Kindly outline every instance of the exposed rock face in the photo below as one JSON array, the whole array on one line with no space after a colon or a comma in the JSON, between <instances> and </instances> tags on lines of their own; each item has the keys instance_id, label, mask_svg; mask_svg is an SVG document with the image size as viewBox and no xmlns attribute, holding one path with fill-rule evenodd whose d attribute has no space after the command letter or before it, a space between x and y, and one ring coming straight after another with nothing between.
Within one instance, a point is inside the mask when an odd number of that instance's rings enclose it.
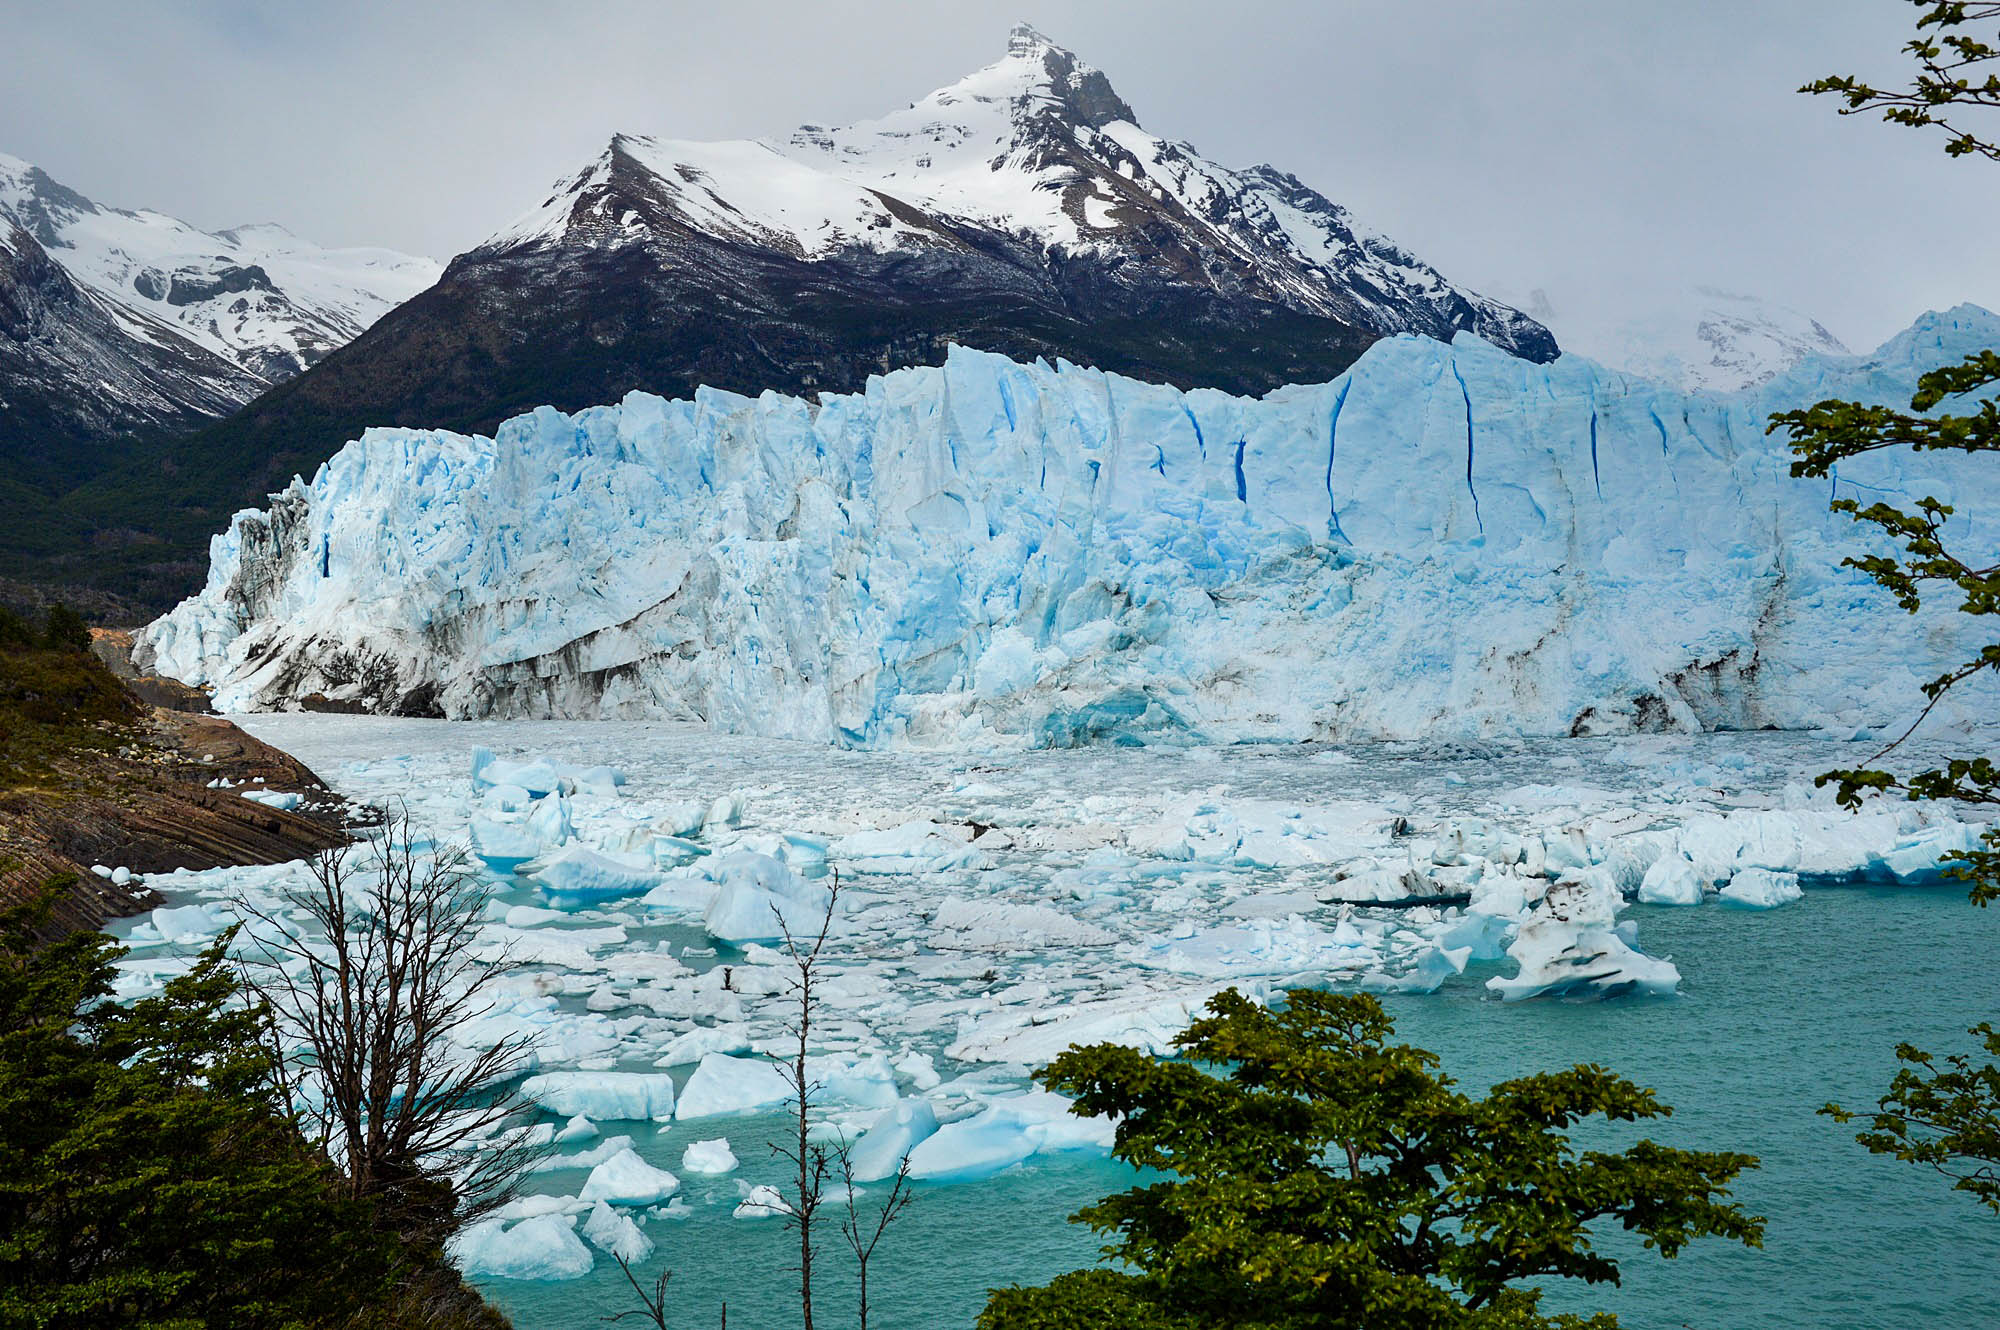
<instances>
[{"instance_id":1,"label":"exposed rock face","mask_svg":"<svg viewBox=\"0 0 2000 1330\"><path fill-rule=\"evenodd\" d=\"M72 464L78 454L99 441L124 433L185 429L231 409L263 386L254 374L226 362L164 325L136 318L76 281L31 233L0 215L0 477L17 484Z\"/></svg>"},{"instance_id":2,"label":"exposed rock face","mask_svg":"<svg viewBox=\"0 0 2000 1330\"><path fill-rule=\"evenodd\" d=\"M20 903L65 874L74 880L55 906L52 923L61 930L98 927L108 920L161 903L141 880L147 873L282 862L345 843L345 805L308 768L219 717L150 707L132 741L120 754L81 751L59 763L48 781L37 788L0 790L0 905ZM240 797L242 787L298 792L308 797L307 811L285 811ZM98 864L129 869L139 877L118 885L89 871ZM211 788L216 779L228 780L232 788Z\"/></svg>"}]
</instances>

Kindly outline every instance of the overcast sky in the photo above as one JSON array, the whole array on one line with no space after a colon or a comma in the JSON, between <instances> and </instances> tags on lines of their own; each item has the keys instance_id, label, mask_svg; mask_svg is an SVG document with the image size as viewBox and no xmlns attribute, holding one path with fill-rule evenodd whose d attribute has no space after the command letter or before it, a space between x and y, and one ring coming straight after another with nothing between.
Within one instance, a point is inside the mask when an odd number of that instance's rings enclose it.
<instances>
[{"instance_id":1,"label":"overcast sky","mask_svg":"<svg viewBox=\"0 0 2000 1330\"><path fill-rule=\"evenodd\" d=\"M1970 300L2000 309L2000 165L1946 159L1936 136L1835 115L1832 103L1792 91L1819 73L1854 72L1901 84L1912 5L1898 0L1134 0L1007 0L1003 5L802 0L693 4L672 0L489 0L485 3L233 0L0 0L0 146L103 203L157 208L210 228L272 219L325 244L382 244L446 258L494 232L595 155L614 130L682 138L750 137L881 114L1000 57L1010 24L1024 18L1107 73L1146 127L1233 166L1272 161L1407 245L1458 283L1519 301L1543 287L1556 306L1555 326L1664 307L1697 281L1804 309L1857 349L1873 346L1924 309Z\"/></svg>"}]
</instances>

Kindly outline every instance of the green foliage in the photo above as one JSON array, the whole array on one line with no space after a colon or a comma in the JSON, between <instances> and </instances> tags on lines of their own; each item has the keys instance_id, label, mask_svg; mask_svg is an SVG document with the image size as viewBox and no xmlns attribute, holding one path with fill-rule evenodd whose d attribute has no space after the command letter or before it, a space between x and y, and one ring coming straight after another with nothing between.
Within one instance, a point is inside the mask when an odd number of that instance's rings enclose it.
<instances>
[{"instance_id":1,"label":"green foliage","mask_svg":"<svg viewBox=\"0 0 2000 1330\"><path fill-rule=\"evenodd\" d=\"M2000 1214L2000 1065L1955 1054L1943 1061L1906 1042L1896 1049L1901 1067L1858 1141L1872 1152L1932 1166ZM1829 477L1843 459L1892 448L1977 454L2000 451L2000 408L1991 389L2000 384L2000 353L1989 350L1923 375L1909 412L1835 400L1772 416L1770 431L1787 430L1799 459L1791 465L1794 476ZM2000 76L1967 72L2000 58L2000 4L1912 0L1921 11L1916 38L1906 45L1921 70L1907 93L1886 93L1847 76L1817 80L1800 91L1841 95L1843 115L1878 107L1891 123L1946 129L1950 155L1978 154L2000 161L2000 145L1979 138L1945 118L1955 108L2000 109ZM1933 584L1956 591L1961 614L2000 615L2000 562L1985 565L1954 550L1953 508L1927 495L1909 512L1888 504L1836 500L1832 508L1878 527L1903 548L1902 558L1877 555L1845 559L1891 592L1905 612L1916 613ZM1994 642L1922 687L1928 701L1909 729L1863 767L1825 772L1818 783L1838 782L1838 801L1852 809L1868 794L1901 791L1909 798L2000 805L2000 768L1986 756L1950 757L1942 766L1904 778L1872 765L1902 743L1951 690L1975 678L2000 674L2000 642ZM1982 837L1985 848L1952 855L1951 875L1970 884L1970 898L1982 907L2000 898L2000 827ZM2000 1057L2000 1034L1986 1023L1972 1029L1989 1056ZM1986 21L1996 24L1994 42L1970 37L1959 29ZM1858 1116L1835 1103L1820 1111L1845 1124ZM1951 402L1956 414L1937 413Z\"/></svg>"},{"instance_id":2,"label":"green foliage","mask_svg":"<svg viewBox=\"0 0 2000 1330\"><path fill-rule=\"evenodd\" d=\"M47 630L37 633L17 616L0 610L0 790L40 782L61 758L80 749L110 747L131 740L139 706L128 691L88 649L88 632L83 630L84 649L77 649L73 630L83 627L72 613L65 619L52 609Z\"/></svg>"},{"instance_id":3,"label":"green foliage","mask_svg":"<svg viewBox=\"0 0 2000 1330\"><path fill-rule=\"evenodd\" d=\"M1823 77L1800 88L1803 93L1835 95L1842 100L1841 115L1881 109L1885 121L1917 128L1936 126L1947 133L1945 151L1951 156L1978 155L2000 160L2000 145L1980 138L1949 119L1956 107L2000 107L2000 74L1989 72L1980 77L1979 67L2000 58L2000 33L1990 42L1958 31L1968 25L2000 20L2000 3L1978 3L1967 0L1909 0L1919 11L1916 35L1902 48L1915 59L1918 71L1906 91L1885 91L1850 76Z\"/></svg>"},{"instance_id":4,"label":"green foliage","mask_svg":"<svg viewBox=\"0 0 2000 1330\"><path fill-rule=\"evenodd\" d=\"M1981 1064L1964 1054L1951 1055L1940 1066L1935 1056L1906 1043L1899 1046L1896 1053L1903 1066L1869 1118L1870 1129L1856 1136L1871 1152L1928 1165L1954 1180L1954 1189L1969 1193L2000 1215L2000 1066L1991 1061ZM2000 1032L1987 1022L1968 1031L1982 1042L1986 1055L2000 1059ZM1832 1103L1820 1111L1842 1123L1853 1121L1857 1115Z\"/></svg>"},{"instance_id":5,"label":"green foliage","mask_svg":"<svg viewBox=\"0 0 2000 1330\"><path fill-rule=\"evenodd\" d=\"M54 603L47 608L42 644L49 649L88 652L91 646L90 632L80 615L64 604Z\"/></svg>"},{"instance_id":6,"label":"green foliage","mask_svg":"<svg viewBox=\"0 0 2000 1330\"><path fill-rule=\"evenodd\" d=\"M1670 1258L1692 1240L1713 1235L1761 1246L1762 1222L1727 1200L1729 1182L1757 1161L1748 1155L1677 1150L1645 1139L1620 1152L1577 1151L1566 1132L1589 1118L1631 1123L1670 1115L1652 1093L1594 1065L1523 1077L1476 1098L1459 1091L1429 1051L1389 1042L1394 1024L1374 997L1293 990L1283 1011L1268 1011L1228 990L1176 1042L1186 1061L1161 1062L1115 1044L1069 1049L1037 1078L1074 1098L1078 1114L1117 1114L1116 1158L1171 1176L1105 1199L1074 1217L1115 1238L1104 1250L1127 1268L1072 1272L1041 1288L995 1289L979 1323L982 1330L1370 1327L1615 1327L1615 1317L1546 1317L1521 1281L1555 1277L1616 1283L1617 1264L1592 1246L1592 1225L1618 1224Z\"/></svg>"},{"instance_id":7,"label":"green foliage","mask_svg":"<svg viewBox=\"0 0 2000 1330\"><path fill-rule=\"evenodd\" d=\"M265 1014L244 1002L221 939L158 995L123 1007L107 1001L120 948L99 933L81 933L41 946L35 938L48 909L44 899L38 911L15 910L0 918L0 1327L45 1330L326 1327L413 1324L384 1313L413 1282L409 1259L365 1204L347 1197L337 1170L304 1142L278 1107L271 1060L260 1043Z\"/></svg>"},{"instance_id":8,"label":"green foliage","mask_svg":"<svg viewBox=\"0 0 2000 1330\"><path fill-rule=\"evenodd\" d=\"M1769 431L1786 430L1797 458L1791 468L1793 476L1828 478L1842 460L1892 448L1977 454L2000 452L2000 408L1991 389L2000 384L2000 352L1988 350L1923 375L1908 412L1835 399L1772 416ZM1952 135L1947 152L2000 158L2000 148L1946 121L1950 108L2000 108L2000 74L1978 79L1966 71L2000 59L2000 4L1912 0L1920 10L1916 37L1904 48L1917 59L1921 71L1907 93L1888 93L1846 76L1817 80L1800 91L1841 95L1844 114L1879 107L1889 121L1915 127L1942 126ZM1915 614L1933 587L1950 588L1966 616L2000 615L2000 563L1969 558L1953 545L1964 534L1951 528L1952 506L1926 495L1909 511L1884 502L1833 501L1832 508L1878 528L1903 549L1900 557L1876 554L1846 558L1843 563L1864 572L1891 593L1904 610ZM1927 702L1908 731L1860 767L1824 773L1819 784L1837 783L1839 802L1853 808L1870 792L1900 791L1911 799L2000 804L2000 770L1986 757L1955 758L1914 776L1900 777L1873 765L1907 738L1949 692L1971 680L2000 676L2000 642L1993 642L1922 687ZM2000 829L1983 837L1986 848L1954 855L1951 875L1969 884L1971 899L1982 906L2000 898ZM1967 36L1964 26L1990 22L1996 26L1993 42ZM1938 413L1949 402L1954 412Z\"/></svg>"}]
</instances>

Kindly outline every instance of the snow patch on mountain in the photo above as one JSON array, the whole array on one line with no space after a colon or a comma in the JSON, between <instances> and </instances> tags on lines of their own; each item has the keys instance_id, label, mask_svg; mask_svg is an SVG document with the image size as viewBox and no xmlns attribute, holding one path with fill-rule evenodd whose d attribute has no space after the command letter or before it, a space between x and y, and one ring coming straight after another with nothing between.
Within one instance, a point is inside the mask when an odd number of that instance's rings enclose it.
<instances>
[{"instance_id":1,"label":"snow patch on mountain","mask_svg":"<svg viewBox=\"0 0 2000 1330\"><path fill-rule=\"evenodd\" d=\"M1203 158L1191 145L1150 134L1099 72L1030 27L1015 28L1003 59L884 117L835 128L807 125L782 140L702 143L619 134L600 157L474 251L475 257L535 246L627 244L672 226L811 259L912 248L979 249L983 237L1028 243L1048 258L1106 260L1116 282L1146 273L1336 319L1375 333L1473 331L1517 353L1544 360L1556 354L1549 332L1515 309L1462 289L1292 176L1266 165L1235 171ZM644 194L648 208L631 207L634 189Z\"/></svg>"},{"instance_id":2,"label":"snow patch on mountain","mask_svg":"<svg viewBox=\"0 0 2000 1330\"><path fill-rule=\"evenodd\" d=\"M1790 478L1788 451L1764 432L1769 412L1829 395L1905 400L1920 371L2000 340L2000 317L1965 305L1924 319L1868 358L1813 356L1767 384L1735 394L1688 394L1570 357L1536 366L1473 339L1386 338L1337 380L1248 399L959 350L945 364L876 377L861 394L806 400L706 391L679 402L639 393L570 417L547 407L505 423L495 437L377 428L215 539L207 588L142 633L139 655L153 669L211 689L226 710L332 704L457 716L673 716L732 730L861 744L1001 744L1577 734L1758 727L1868 729L1904 716L1919 684L1968 645L1949 613L1906 618L1840 559L1864 542L1862 530L1825 508L1832 495L1940 495L1977 523L2000 519L2000 496L1932 456L1855 458L1832 484Z\"/></svg>"},{"instance_id":3,"label":"snow patch on mountain","mask_svg":"<svg viewBox=\"0 0 2000 1330\"><path fill-rule=\"evenodd\" d=\"M378 248L325 249L270 223L211 233L156 211L113 208L94 202L25 161L0 153L0 220L26 230L74 279L122 312L135 332L159 340L162 327L253 375L259 387L287 379L355 337L391 308L435 282L442 268L433 260Z\"/></svg>"},{"instance_id":4,"label":"snow patch on mountain","mask_svg":"<svg viewBox=\"0 0 2000 1330\"><path fill-rule=\"evenodd\" d=\"M1561 330L1565 348L1630 373L1678 384L1691 391L1730 392L1769 381L1809 356L1846 356L1852 353L1833 333L1812 317L1780 304L1708 286L1694 286L1643 306L1640 314L1627 309L1612 319L1568 318L1543 300L1537 316Z\"/></svg>"}]
</instances>

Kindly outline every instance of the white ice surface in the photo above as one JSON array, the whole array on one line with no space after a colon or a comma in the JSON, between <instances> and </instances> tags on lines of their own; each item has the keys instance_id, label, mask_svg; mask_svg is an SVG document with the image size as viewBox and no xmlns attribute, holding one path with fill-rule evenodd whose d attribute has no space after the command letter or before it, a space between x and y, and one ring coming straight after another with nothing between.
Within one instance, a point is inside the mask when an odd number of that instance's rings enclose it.
<instances>
[{"instance_id":1,"label":"white ice surface","mask_svg":"<svg viewBox=\"0 0 2000 1330\"><path fill-rule=\"evenodd\" d=\"M951 760L924 753L853 752L658 723L442 722L299 714L245 720L354 798L407 800L412 816L446 842L463 839L491 804L467 774L470 749L487 745L509 762L613 762L628 781L560 796L569 845L630 857L657 834L686 839L703 853L645 896L581 901L552 894L538 878L487 869L499 894L475 943L477 954L525 958L467 1042L529 1034L539 1066L523 1086L566 1149L539 1173L572 1192L551 1215L566 1235L599 1198L631 1209L673 1194L668 1164L695 1175L716 1115L783 1111L794 999L786 956L766 943L729 944L703 926L718 883L698 869L788 843L824 846L826 859L760 870L789 889L843 887L822 963L808 1069L814 1128L854 1141L857 1182L889 1177L904 1154L929 1183L980 1177L1058 1150L1105 1150L1109 1124L1073 1119L1060 1098L1029 1089L1026 1074L1076 1042L1111 1040L1161 1054L1213 993L1230 985L1261 1001L1296 983L1406 992L1492 983L1496 996L1664 1000L1705 958L1647 954L1647 896L1695 903L1731 882L1773 901L1795 873L1809 893L1848 879L1926 889L1943 854L1970 844L1982 826L1945 807L1875 801L1857 816L1837 809L1809 777L1872 753L1867 745L1777 733L1443 745L1244 745L1221 749L1018 752ZM155 992L226 919L238 892L267 903L303 877L298 864L149 877L169 904L121 926L138 948L117 968L120 997ZM573 1269L577 1251L548 1225L483 1229L462 1258L517 1272ZM1362 908L1337 898L1339 888L1384 872L1414 876L1441 903ZM942 865L925 850L888 871L883 844L971 846L976 824L979 860ZM736 825L688 826L685 809L743 793ZM757 1187L775 1178L762 1149L745 1151L736 1176ZM605 1140L568 1125L576 1115L616 1125ZM1748 910L1717 926L1756 927ZM848 848L878 871L851 872Z\"/></svg>"},{"instance_id":2,"label":"white ice surface","mask_svg":"<svg viewBox=\"0 0 2000 1330\"><path fill-rule=\"evenodd\" d=\"M1901 720L1918 687L1974 644L1944 605L1909 618L1844 558L1870 539L1828 499L1941 497L1976 531L2000 520L2000 498L1986 474L1930 452L1849 458L1829 483L1793 478L1786 441L1766 434L1770 412L1831 395L1906 403L1920 371L2000 341L2000 316L1965 306L1931 315L1866 357L1811 356L1769 382L1735 394L1689 394L1568 357L1535 366L1473 339L1385 338L1338 379L1244 399L967 350L818 401L702 390L689 402L637 394L569 417L546 407L505 423L494 438L377 428L214 540L206 589L143 631L137 655L157 670L212 689L225 711L283 706L313 691L384 710L432 696L448 715L699 718L721 729L862 745L984 750L1097 742L1501 738L1778 727L1847 736ZM1294 826L1228 807L1183 827L1189 851L1278 866L1323 861L1340 826ZM858 873L976 864L985 853L912 817L835 847ZM603 753L515 757L541 785ZM1968 720L1994 714L1991 687L1949 700Z\"/></svg>"}]
</instances>

